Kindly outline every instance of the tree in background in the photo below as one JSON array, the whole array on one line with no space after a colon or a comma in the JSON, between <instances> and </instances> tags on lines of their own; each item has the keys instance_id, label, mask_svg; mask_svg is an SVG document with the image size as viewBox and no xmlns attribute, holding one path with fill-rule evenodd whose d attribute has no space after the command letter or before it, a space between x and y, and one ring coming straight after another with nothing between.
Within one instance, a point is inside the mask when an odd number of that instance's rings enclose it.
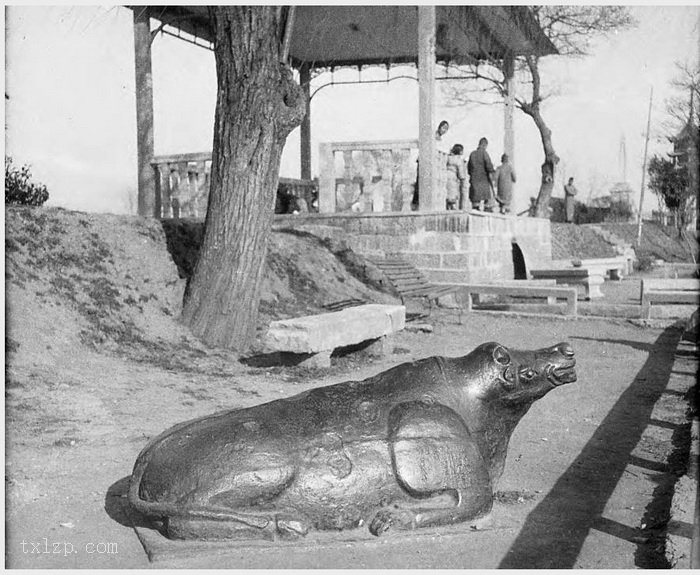
<instances>
[{"instance_id":1,"label":"tree in background","mask_svg":"<svg viewBox=\"0 0 700 575\"><path fill-rule=\"evenodd\" d=\"M678 95L667 100L666 105L667 112L670 119L666 124L666 132L674 135L669 140L675 145L673 154L677 167L686 171L688 182L688 205L682 216L683 229L688 222L693 209L697 209L700 204L700 67L699 60L695 66L677 63L678 75L672 84L678 90ZM677 225L682 225L678 218L679 212L675 212Z\"/></svg>"},{"instance_id":2,"label":"tree in background","mask_svg":"<svg viewBox=\"0 0 700 575\"><path fill-rule=\"evenodd\" d=\"M560 55L570 57L580 57L589 54L592 39L636 25L628 9L622 6L601 6L548 5L529 7L539 25L557 49ZM515 95L516 106L533 120L540 134L544 155L541 185L536 202L535 216L547 218L549 202L553 191L555 170L559 160L552 141L552 133L542 114L541 104L550 94L544 90L539 56L530 55L516 58L514 65L515 76L522 85L529 85L528 95ZM508 95L508 85L506 75L507 60L492 60L459 67L461 77L467 77L467 83L461 82L447 87L448 96L454 103L463 104L478 101L480 92L493 95L495 93L504 98Z\"/></svg>"},{"instance_id":3,"label":"tree in background","mask_svg":"<svg viewBox=\"0 0 700 575\"><path fill-rule=\"evenodd\" d=\"M680 236L687 224L689 216L695 205L695 198L689 184L689 171L687 165L680 165L673 160L655 155L650 159L647 170L649 175L649 187L659 198L662 203L673 215Z\"/></svg>"},{"instance_id":4,"label":"tree in background","mask_svg":"<svg viewBox=\"0 0 700 575\"><path fill-rule=\"evenodd\" d=\"M242 351L247 350L255 335L260 291L265 254L273 217L281 153L287 136L302 121L306 108L303 92L293 79L291 69L284 62L285 25L290 10L271 6L228 6L212 6L210 11L216 35L215 54L218 88L216 105L210 194L200 255L188 288L183 309L183 321L207 344Z\"/></svg>"},{"instance_id":5,"label":"tree in background","mask_svg":"<svg viewBox=\"0 0 700 575\"><path fill-rule=\"evenodd\" d=\"M678 93L666 101L666 110L669 118L664 127L668 133L676 133L690 122L696 126L700 125L700 64L695 66L685 63L676 63L677 76L671 83Z\"/></svg>"}]
</instances>

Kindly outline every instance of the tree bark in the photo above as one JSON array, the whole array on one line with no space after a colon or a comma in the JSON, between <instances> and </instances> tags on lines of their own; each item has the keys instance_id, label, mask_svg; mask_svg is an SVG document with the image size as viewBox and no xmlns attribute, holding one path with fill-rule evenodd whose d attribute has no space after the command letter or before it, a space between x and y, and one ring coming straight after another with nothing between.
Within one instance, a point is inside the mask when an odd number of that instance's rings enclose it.
<instances>
[{"instance_id":1,"label":"tree bark","mask_svg":"<svg viewBox=\"0 0 700 575\"><path fill-rule=\"evenodd\" d=\"M544 155L544 161L541 167L541 184L536 203L535 216L549 218L549 205L553 190L555 170L560 159L554 149L552 142L552 133L540 113L541 91L541 81L539 73L538 58L534 56L529 56L525 58L532 78L532 97L530 102L518 102L523 112L532 117L540 134Z\"/></svg>"},{"instance_id":2,"label":"tree bark","mask_svg":"<svg viewBox=\"0 0 700 575\"><path fill-rule=\"evenodd\" d=\"M267 243L273 216L281 153L287 136L303 119L306 106L302 91L293 79L291 70L279 61L284 12L272 6L215 6L211 11L216 31L215 53L218 87L214 132L210 194L200 255L187 291L182 317L185 324L207 344L242 351L248 349L255 336L261 282Z\"/></svg>"},{"instance_id":3,"label":"tree bark","mask_svg":"<svg viewBox=\"0 0 700 575\"><path fill-rule=\"evenodd\" d=\"M536 217L549 218L549 207L554 185L554 178L556 166L559 162L559 158L554 149L552 143L551 131L546 124L537 109L532 116L535 123L540 133L542 143L545 156L541 169L542 174L541 183L536 203Z\"/></svg>"}]
</instances>

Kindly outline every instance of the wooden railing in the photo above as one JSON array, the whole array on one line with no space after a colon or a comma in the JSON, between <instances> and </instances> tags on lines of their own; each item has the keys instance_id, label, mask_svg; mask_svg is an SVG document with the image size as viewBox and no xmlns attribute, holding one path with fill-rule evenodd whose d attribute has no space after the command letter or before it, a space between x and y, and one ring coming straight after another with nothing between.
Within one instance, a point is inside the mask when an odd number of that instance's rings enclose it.
<instances>
[{"instance_id":1,"label":"wooden railing","mask_svg":"<svg viewBox=\"0 0 700 575\"><path fill-rule=\"evenodd\" d=\"M162 218L203 218L206 213L210 184L212 154L208 152L160 156L154 157L151 163L155 171L156 189L156 212ZM276 213L290 212L294 209L316 211L318 186L316 181L287 178L279 178Z\"/></svg>"},{"instance_id":2,"label":"wooden railing","mask_svg":"<svg viewBox=\"0 0 700 575\"><path fill-rule=\"evenodd\" d=\"M413 197L417 176L418 140L389 140L385 141L369 141L321 143L319 147L320 174L319 179L319 211L323 213L348 212L406 212L412 210ZM437 190L436 205L445 205L445 186L447 153L437 151L436 165L441 167L437 172Z\"/></svg>"}]
</instances>

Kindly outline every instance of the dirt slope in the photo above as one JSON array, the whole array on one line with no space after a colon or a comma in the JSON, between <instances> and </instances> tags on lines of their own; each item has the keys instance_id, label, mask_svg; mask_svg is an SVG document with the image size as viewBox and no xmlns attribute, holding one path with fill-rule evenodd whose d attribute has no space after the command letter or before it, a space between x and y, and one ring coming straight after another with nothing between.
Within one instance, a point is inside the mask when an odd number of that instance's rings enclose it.
<instances>
[{"instance_id":1,"label":"dirt slope","mask_svg":"<svg viewBox=\"0 0 700 575\"><path fill-rule=\"evenodd\" d=\"M59 355L84 347L95 351L120 353L134 359L157 361L167 355L185 365L192 354L203 354L203 347L178 321L186 280L195 265L202 224L191 222L166 224L168 252L164 230L160 222L127 216L89 214L50 208L11 208L6 209L6 283L9 317L6 341L15 366L26 357L45 356L48 365ZM320 312L325 304L351 298L372 301L395 301L392 297L368 287L350 273L349 269L361 269L361 258L337 245L335 255L319 239L307 234L276 232L271 237L260 307L259 327L262 331L270 320Z\"/></svg>"},{"instance_id":2,"label":"dirt slope","mask_svg":"<svg viewBox=\"0 0 700 575\"><path fill-rule=\"evenodd\" d=\"M589 258L611 257L618 255L614 244L607 239L607 233L613 234L622 244L635 245L637 236L637 224L609 223L579 225L551 223L552 259ZM643 222L641 244L635 251L638 259L651 261L659 259L668 262L692 262L691 248L686 240L679 238L675 229L648 222ZM688 240L694 243L693 254L698 258L698 243L689 235Z\"/></svg>"}]
</instances>

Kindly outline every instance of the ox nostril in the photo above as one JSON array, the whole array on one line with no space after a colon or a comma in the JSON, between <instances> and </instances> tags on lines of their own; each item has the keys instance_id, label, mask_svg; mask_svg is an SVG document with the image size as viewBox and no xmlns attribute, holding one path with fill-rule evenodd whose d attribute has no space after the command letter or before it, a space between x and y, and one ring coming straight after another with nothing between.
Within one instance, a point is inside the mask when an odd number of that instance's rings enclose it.
<instances>
[{"instance_id":1,"label":"ox nostril","mask_svg":"<svg viewBox=\"0 0 700 575\"><path fill-rule=\"evenodd\" d=\"M566 342L559 343L556 347L561 354L567 357L573 357L575 354L573 348L570 343Z\"/></svg>"}]
</instances>

